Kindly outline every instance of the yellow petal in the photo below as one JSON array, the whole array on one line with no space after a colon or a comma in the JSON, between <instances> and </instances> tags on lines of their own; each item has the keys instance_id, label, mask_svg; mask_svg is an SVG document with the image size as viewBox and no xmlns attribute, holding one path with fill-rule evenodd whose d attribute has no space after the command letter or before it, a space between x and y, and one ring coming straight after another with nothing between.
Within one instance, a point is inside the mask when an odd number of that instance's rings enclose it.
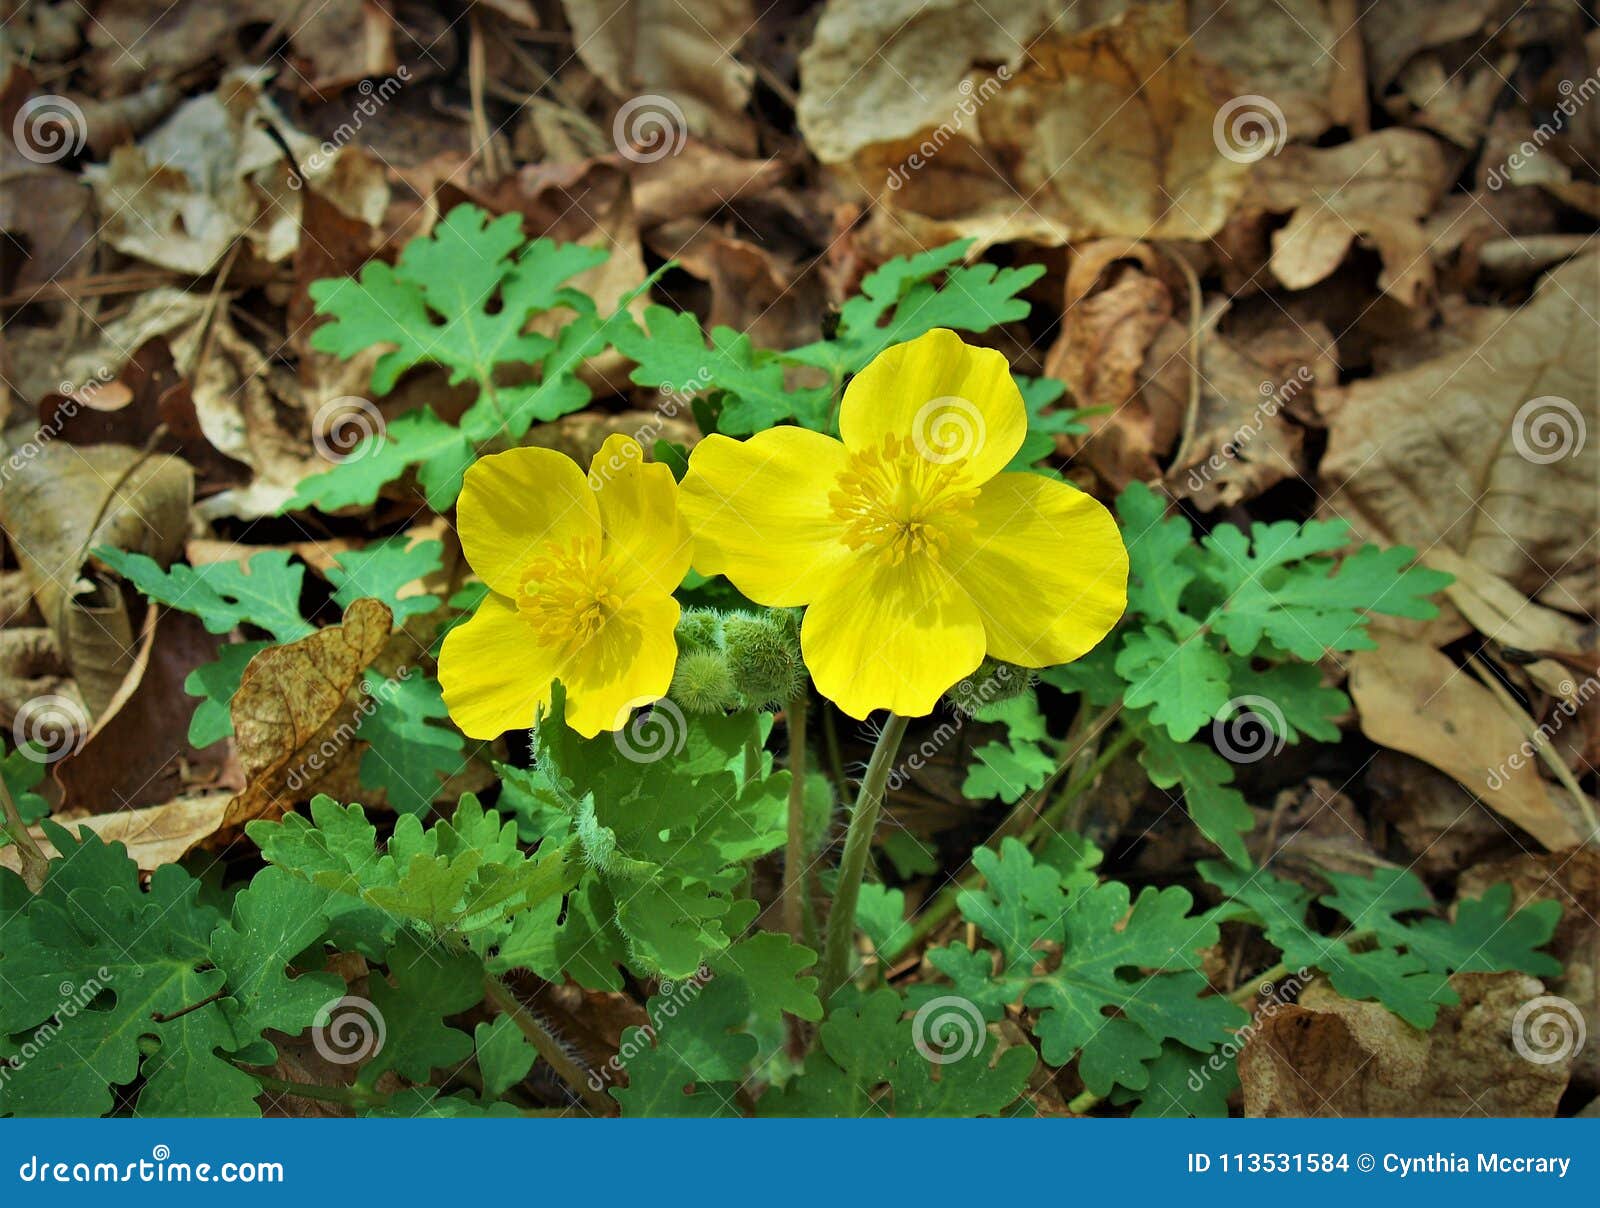
<instances>
[{"instance_id":1,"label":"yellow petal","mask_svg":"<svg viewBox=\"0 0 1600 1208\"><path fill-rule=\"evenodd\" d=\"M482 458L467 471L457 507L457 529L468 564L493 591L514 597L518 591L520 574L539 546L553 541L565 546L575 539L599 539L601 514L582 470L570 458L553 450L532 447L514 449Z\"/></svg>"},{"instance_id":2,"label":"yellow petal","mask_svg":"<svg viewBox=\"0 0 1600 1208\"><path fill-rule=\"evenodd\" d=\"M982 614L991 656L1029 667L1052 666L1079 658L1102 640L1125 611L1128 559L1121 535L1111 513L1092 497L1064 483L1027 473L1003 473L983 486L973 510L977 528L949 555L949 565Z\"/></svg>"},{"instance_id":3,"label":"yellow petal","mask_svg":"<svg viewBox=\"0 0 1600 1208\"><path fill-rule=\"evenodd\" d=\"M887 348L852 379L843 396L839 426L844 444L853 452L877 446L891 436L910 441L925 458L943 464L961 462L974 483L986 481L1004 468L1022 445L1027 429L1026 409L1004 356L997 351L969 346L950 330L935 328L917 339Z\"/></svg>"},{"instance_id":4,"label":"yellow petal","mask_svg":"<svg viewBox=\"0 0 1600 1208\"><path fill-rule=\"evenodd\" d=\"M633 709L664 697L671 681L677 655L674 632L679 616L679 604L664 594L637 598L628 608L608 620L600 634L567 663L560 676L567 690L566 723L585 737L621 728L627 722Z\"/></svg>"},{"instance_id":5,"label":"yellow petal","mask_svg":"<svg viewBox=\"0 0 1600 1208\"><path fill-rule=\"evenodd\" d=\"M799 427L777 427L739 443L721 435L708 436L692 451L688 473L680 488L680 506L688 520L695 542L694 564L702 574L725 574L748 599L772 607L798 606L812 599L820 584L848 561L850 552L841 540L845 523L833 514L828 498L848 460L844 445L831 438Z\"/></svg>"},{"instance_id":6,"label":"yellow petal","mask_svg":"<svg viewBox=\"0 0 1600 1208\"><path fill-rule=\"evenodd\" d=\"M931 559L909 558L894 566L883 557L867 556L857 559L848 572L833 576L805 613L802 629L802 653L819 691L852 717L864 718L875 709L888 709L908 717L931 713L941 694L980 665L985 649L984 629L978 610L962 588Z\"/></svg>"},{"instance_id":7,"label":"yellow petal","mask_svg":"<svg viewBox=\"0 0 1600 1208\"><path fill-rule=\"evenodd\" d=\"M678 513L678 486L667 466L645 462L640 444L627 435L614 434L608 437L591 462L589 482L596 495L603 527L605 552L613 556L630 590L639 589L668 595L678 587L690 565L692 544L687 523Z\"/></svg>"},{"instance_id":8,"label":"yellow petal","mask_svg":"<svg viewBox=\"0 0 1600 1208\"><path fill-rule=\"evenodd\" d=\"M493 739L507 730L531 728L539 708L550 702L551 683L559 671L556 651L536 643L532 629L510 600L493 593L485 597L474 616L447 633L439 656L439 678L451 717L467 736L478 739Z\"/></svg>"}]
</instances>

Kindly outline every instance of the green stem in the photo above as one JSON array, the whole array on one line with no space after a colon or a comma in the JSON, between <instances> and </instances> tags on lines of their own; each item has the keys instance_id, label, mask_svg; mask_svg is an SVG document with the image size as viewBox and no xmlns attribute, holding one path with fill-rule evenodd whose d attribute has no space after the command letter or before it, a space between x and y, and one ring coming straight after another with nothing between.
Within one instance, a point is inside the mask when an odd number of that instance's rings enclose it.
<instances>
[{"instance_id":1,"label":"green stem","mask_svg":"<svg viewBox=\"0 0 1600 1208\"><path fill-rule=\"evenodd\" d=\"M263 1091L306 1099L334 1103L354 1109L379 1107L385 1105L391 1097L387 1094L365 1091L353 1086L332 1086L294 1082L263 1074L251 1074L260 1085Z\"/></svg>"},{"instance_id":2,"label":"green stem","mask_svg":"<svg viewBox=\"0 0 1600 1208\"><path fill-rule=\"evenodd\" d=\"M37 893L45 882L48 872L48 861L20 815L4 777L0 774L0 814L3 814L4 830L12 839L18 850L21 875L30 892Z\"/></svg>"},{"instance_id":3,"label":"green stem","mask_svg":"<svg viewBox=\"0 0 1600 1208\"><path fill-rule=\"evenodd\" d=\"M874 748L851 815L834 898L829 914L825 941L820 990L825 1005L849 977L855 918L861 884L864 876L891 766L907 728L908 719L891 712Z\"/></svg>"},{"instance_id":4,"label":"green stem","mask_svg":"<svg viewBox=\"0 0 1600 1208\"><path fill-rule=\"evenodd\" d=\"M1030 847L1045 833L1051 830L1055 821L1135 739L1136 731L1124 728L1106 747L1084 772L1067 783L1054 802L1037 816L1023 831L1020 839ZM911 947L927 938L956 910L959 893L978 887L983 881L981 874L974 872L945 887L919 917L906 946Z\"/></svg>"},{"instance_id":5,"label":"green stem","mask_svg":"<svg viewBox=\"0 0 1600 1208\"><path fill-rule=\"evenodd\" d=\"M808 688L802 687L789 703L786 714L789 744L789 774L787 831L782 898L782 915L785 928L797 943L805 943L804 907L806 876L809 854L806 842L805 782L807 759L807 732Z\"/></svg>"},{"instance_id":6,"label":"green stem","mask_svg":"<svg viewBox=\"0 0 1600 1208\"><path fill-rule=\"evenodd\" d=\"M744 743L743 756L743 784L748 785L754 782L761 774L762 757L760 744L753 739Z\"/></svg>"},{"instance_id":7,"label":"green stem","mask_svg":"<svg viewBox=\"0 0 1600 1208\"><path fill-rule=\"evenodd\" d=\"M591 1111L599 1115L615 1115L615 1105L603 1091L591 1087L588 1071L575 1060L535 1015L525 1008L512 990L492 974L485 974L484 981L485 995L503 1015L508 1016L563 1081L576 1092Z\"/></svg>"}]
</instances>

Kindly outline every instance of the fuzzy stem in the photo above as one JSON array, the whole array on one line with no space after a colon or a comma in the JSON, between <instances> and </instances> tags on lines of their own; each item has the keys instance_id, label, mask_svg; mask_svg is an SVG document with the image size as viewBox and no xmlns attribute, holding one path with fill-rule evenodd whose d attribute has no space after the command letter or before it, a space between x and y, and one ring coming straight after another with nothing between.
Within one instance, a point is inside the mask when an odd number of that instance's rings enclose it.
<instances>
[{"instance_id":1,"label":"fuzzy stem","mask_svg":"<svg viewBox=\"0 0 1600 1208\"><path fill-rule=\"evenodd\" d=\"M615 1115L614 1104L604 1092L591 1087L587 1071L581 1068L535 1016L525 1008L512 990L492 974L485 974L484 981L486 997L504 1014L508 1016L563 1081L578 1094L588 1108L597 1115Z\"/></svg>"},{"instance_id":2,"label":"fuzzy stem","mask_svg":"<svg viewBox=\"0 0 1600 1208\"><path fill-rule=\"evenodd\" d=\"M825 1004L849 977L855 918L861 884L865 872L891 766L907 728L907 719L891 712L872 753L850 820L835 894L829 915L825 942L820 991Z\"/></svg>"},{"instance_id":3,"label":"fuzzy stem","mask_svg":"<svg viewBox=\"0 0 1600 1208\"><path fill-rule=\"evenodd\" d=\"M30 892L37 893L43 885L48 873L48 861L23 820L3 776L0 776L0 812L3 812L4 830L17 846L22 877Z\"/></svg>"},{"instance_id":4,"label":"fuzzy stem","mask_svg":"<svg viewBox=\"0 0 1600 1208\"><path fill-rule=\"evenodd\" d=\"M805 838L805 784L807 757L807 732L808 689L803 686L789 703L786 714L789 744L789 774L787 831L782 898L782 914L784 926L796 943L804 944L804 902L808 853Z\"/></svg>"}]
</instances>

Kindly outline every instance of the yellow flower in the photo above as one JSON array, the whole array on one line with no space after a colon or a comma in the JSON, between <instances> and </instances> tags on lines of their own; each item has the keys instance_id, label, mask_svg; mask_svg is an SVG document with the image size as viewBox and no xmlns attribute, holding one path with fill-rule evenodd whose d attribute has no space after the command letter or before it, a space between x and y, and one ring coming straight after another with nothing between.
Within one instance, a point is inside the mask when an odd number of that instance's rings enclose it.
<instances>
[{"instance_id":1,"label":"yellow flower","mask_svg":"<svg viewBox=\"0 0 1600 1208\"><path fill-rule=\"evenodd\" d=\"M1091 650L1117 622L1126 605L1127 556L1117 525L1098 501L1064 483L1028 473L1003 472L1026 436L1027 410L1001 353L969 346L942 328L884 351L851 381L842 401L839 440L795 426L770 429L742 443L712 435L695 447L682 488L682 506L695 536L697 571L727 576L749 599L773 607L805 606L802 649L819 691L857 719L880 707L911 717L931 712L941 694L978 666L984 655L1035 668L1071 661Z\"/></svg>"},{"instance_id":2,"label":"yellow flower","mask_svg":"<svg viewBox=\"0 0 1600 1208\"><path fill-rule=\"evenodd\" d=\"M559 679L566 689L566 722L586 737L623 726L632 707L665 696L674 670L679 606L671 596L689 567L691 546L686 524L678 512L676 484L666 466L645 463L637 441L613 434L594 457L587 478L573 459L547 448L520 448L483 458L467 471L457 510L457 528L467 561L491 591L472 618L446 635L438 672L451 717L470 737L486 739L533 724L538 710L550 702L552 681Z\"/></svg>"}]
</instances>

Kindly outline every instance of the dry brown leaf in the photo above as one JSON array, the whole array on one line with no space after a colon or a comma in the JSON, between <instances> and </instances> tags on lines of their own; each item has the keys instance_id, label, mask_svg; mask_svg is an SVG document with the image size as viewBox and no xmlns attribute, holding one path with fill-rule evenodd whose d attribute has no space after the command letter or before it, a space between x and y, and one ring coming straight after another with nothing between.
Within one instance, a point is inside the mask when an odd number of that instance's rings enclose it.
<instances>
[{"instance_id":1,"label":"dry brown leaf","mask_svg":"<svg viewBox=\"0 0 1600 1208\"><path fill-rule=\"evenodd\" d=\"M120 688L133 661L136 644L121 593L113 586L83 572L91 548L106 545L145 553L163 562L170 561L181 550L193 495L193 471L179 459L113 444L80 449L53 441L35 445L0 486L0 521L29 580L40 610L70 668L92 717L101 715Z\"/></svg>"},{"instance_id":2,"label":"dry brown leaf","mask_svg":"<svg viewBox=\"0 0 1600 1208\"><path fill-rule=\"evenodd\" d=\"M1428 551L1444 545L1532 597L1577 613L1594 611L1596 567L1593 543L1600 498L1600 390L1595 387L1600 359L1600 259L1587 257L1552 270L1524 308L1499 317L1487 336L1400 371L1351 385L1330 421L1329 444L1321 465L1329 511L1350 521L1363 538Z\"/></svg>"},{"instance_id":3,"label":"dry brown leaf","mask_svg":"<svg viewBox=\"0 0 1600 1208\"><path fill-rule=\"evenodd\" d=\"M680 152L657 159L627 161L626 168L632 183L637 221L643 230L670 220L699 216L737 200L761 194L780 183L788 173L788 166L780 159L744 159L697 139L688 139Z\"/></svg>"},{"instance_id":4,"label":"dry brown leaf","mask_svg":"<svg viewBox=\"0 0 1600 1208\"><path fill-rule=\"evenodd\" d=\"M314 787L352 757L358 745L354 737L357 687L366 668L382 651L391 633L391 611L378 600L359 599L347 607L342 625L328 627L296 642L263 650L249 662L230 707L238 755L247 782L229 805L226 822L231 827L262 816L275 816L309 796Z\"/></svg>"},{"instance_id":5,"label":"dry brown leaf","mask_svg":"<svg viewBox=\"0 0 1600 1208\"><path fill-rule=\"evenodd\" d=\"M1563 963L1563 971L1559 978L1548 979L1549 991L1572 1002L1583 1013L1588 1042L1577 1051L1572 1078L1600 1091L1600 983L1600 853L1589 847L1525 856L1469 869L1462 875L1457 891L1463 896L1476 896L1495 884L1510 882L1514 893L1514 909L1534 900L1549 898L1561 903L1562 917L1547 950Z\"/></svg>"},{"instance_id":6,"label":"dry brown leaf","mask_svg":"<svg viewBox=\"0 0 1600 1208\"><path fill-rule=\"evenodd\" d=\"M752 0L561 0L573 29L574 51L623 103L616 121L619 150L631 141L649 155L663 145L657 139L681 140L683 128L671 129L680 116L690 132L711 137L724 146L746 154L755 150L755 129L743 111L749 100L754 72L735 57L740 43L756 23ZM676 114L660 103L663 97L679 110Z\"/></svg>"},{"instance_id":7,"label":"dry brown leaf","mask_svg":"<svg viewBox=\"0 0 1600 1208\"><path fill-rule=\"evenodd\" d=\"M1511 842L1506 826L1476 798L1453 779L1417 759L1389 750L1378 750L1366 770L1365 781L1376 809L1375 815L1393 827L1414 859L1408 863L1423 878L1448 878L1466 866L1504 852Z\"/></svg>"},{"instance_id":8,"label":"dry brown leaf","mask_svg":"<svg viewBox=\"0 0 1600 1208\"><path fill-rule=\"evenodd\" d=\"M1539 980L1520 973L1456 974L1449 982L1462 999L1459 1005L1441 1007L1435 1026L1427 1033L1416 1030L1379 1004L1344 999L1319 982L1306 989L1298 1002L1261 1019L1237 1059L1247 1117L1551 1117L1568 1082L1571 1058L1543 1065L1523 1058L1510 1042L1516 1011L1545 992Z\"/></svg>"},{"instance_id":9,"label":"dry brown leaf","mask_svg":"<svg viewBox=\"0 0 1600 1208\"><path fill-rule=\"evenodd\" d=\"M1363 733L1374 742L1419 758L1451 776L1503 817L1508 818L1552 850L1579 843L1581 834L1562 795L1541 778L1537 761L1518 758L1516 767L1510 762L1528 736L1485 686L1432 647L1386 632L1378 650L1357 652L1349 657L1349 691L1357 707Z\"/></svg>"},{"instance_id":10,"label":"dry brown leaf","mask_svg":"<svg viewBox=\"0 0 1600 1208\"><path fill-rule=\"evenodd\" d=\"M1366 131L1368 122L1364 56L1356 21L1357 0L1190 0L1189 23L1201 54L1229 69L1243 93L1265 96L1281 109L1289 139L1316 139L1332 126L1342 126L1358 134Z\"/></svg>"},{"instance_id":11,"label":"dry brown leaf","mask_svg":"<svg viewBox=\"0 0 1600 1208\"><path fill-rule=\"evenodd\" d=\"M1272 235L1271 269L1278 280L1291 289L1304 289L1325 279L1339 267L1358 238L1375 246L1383 262L1379 287L1408 306L1416 306L1433 292L1433 264L1427 255L1429 241L1420 223L1433 209L1454 176L1440 143L1422 132L1391 128L1327 149L1292 146L1258 163L1246 204L1271 212L1292 214L1288 223Z\"/></svg>"},{"instance_id":12,"label":"dry brown leaf","mask_svg":"<svg viewBox=\"0 0 1600 1208\"><path fill-rule=\"evenodd\" d=\"M849 172L860 186L879 197L890 220L904 227L908 242L923 243L975 236L979 248L1001 240L1023 239L1052 244L1104 235L1143 239L1201 239L1217 232L1243 191L1250 163L1219 151L1213 125L1219 110L1238 93L1222 71L1195 53L1179 4L1152 4L1131 9L1104 24L1071 34L1057 28L1027 45L1024 60L1004 79L985 71L951 82L950 107L934 111L922 88L884 79L879 89L915 91L922 123L902 135L880 107L856 112L879 133L850 157ZM803 93L800 125L823 160L856 141L807 118ZM832 64L821 26L803 62ZM804 79L813 96L826 90L835 70ZM1075 6L1074 19L1084 17L1090 6ZM855 48L864 57L878 43Z\"/></svg>"},{"instance_id":13,"label":"dry brown leaf","mask_svg":"<svg viewBox=\"0 0 1600 1208\"><path fill-rule=\"evenodd\" d=\"M177 271L198 274L210 271L239 237L247 235L260 258L275 262L293 254L300 236L300 196L279 146L263 129L266 123L281 133L324 198L375 226L381 219L389 196L381 165L354 144L339 148L331 155L320 154L317 141L293 128L262 93L252 72L236 72L226 78L216 92L191 99L139 143L116 148L107 163L85 169L103 214L102 235L110 245L133 257Z\"/></svg>"},{"instance_id":14,"label":"dry brown leaf","mask_svg":"<svg viewBox=\"0 0 1600 1208\"><path fill-rule=\"evenodd\" d=\"M227 792L211 792L174 800L163 804L91 816L62 817L53 819L74 835L87 828L107 843L122 842L141 871L150 872L164 864L173 863L215 835L223 826L232 795ZM15 845L0 848L0 865L19 872ZM46 856L52 859L58 854L40 827L29 828Z\"/></svg>"}]
</instances>

